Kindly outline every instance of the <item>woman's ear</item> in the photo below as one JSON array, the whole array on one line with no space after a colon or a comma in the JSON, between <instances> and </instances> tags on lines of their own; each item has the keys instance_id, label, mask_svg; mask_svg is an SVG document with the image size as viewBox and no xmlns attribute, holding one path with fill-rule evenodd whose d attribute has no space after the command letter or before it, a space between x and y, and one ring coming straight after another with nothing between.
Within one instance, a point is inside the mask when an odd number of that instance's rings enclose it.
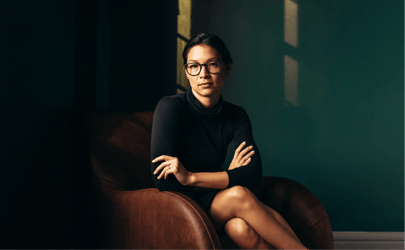
<instances>
[{"instance_id":1,"label":"woman's ear","mask_svg":"<svg viewBox=\"0 0 405 250\"><path fill-rule=\"evenodd\" d=\"M231 64L229 63L227 64L226 65L226 72L225 70L226 75L229 75L230 73L231 68Z\"/></svg>"}]
</instances>

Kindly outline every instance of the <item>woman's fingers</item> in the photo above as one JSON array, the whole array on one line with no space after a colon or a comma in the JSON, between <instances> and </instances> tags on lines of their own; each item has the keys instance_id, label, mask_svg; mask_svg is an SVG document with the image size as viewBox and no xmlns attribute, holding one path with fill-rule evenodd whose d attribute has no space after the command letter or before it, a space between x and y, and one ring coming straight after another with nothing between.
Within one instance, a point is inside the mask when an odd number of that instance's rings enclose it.
<instances>
[{"instance_id":1,"label":"woman's fingers","mask_svg":"<svg viewBox=\"0 0 405 250\"><path fill-rule=\"evenodd\" d=\"M169 174L174 174L175 176L179 181L181 184L187 183L187 179L189 175L189 173L184 167L178 159L177 157L173 157L165 155L161 155L163 156L156 157L153 161L152 159L152 163L164 160L165 162L162 163L154 170L153 174L158 174L160 170L160 173L157 178L158 179L163 179L161 178L167 179Z\"/></svg>"},{"instance_id":2,"label":"woman's fingers","mask_svg":"<svg viewBox=\"0 0 405 250\"><path fill-rule=\"evenodd\" d=\"M170 171L169 166L168 166L164 168L163 169L160 174L157 178L158 179L162 179L160 178L165 177L166 180L166 173L169 169Z\"/></svg>"},{"instance_id":3,"label":"woman's fingers","mask_svg":"<svg viewBox=\"0 0 405 250\"><path fill-rule=\"evenodd\" d=\"M161 179L161 178L164 174L166 170L167 169L163 169L160 173L158 177L157 178L157 179Z\"/></svg>"},{"instance_id":4,"label":"woman's fingers","mask_svg":"<svg viewBox=\"0 0 405 250\"><path fill-rule=\"evenodd\" d=\"M154 163L160 160L163 156L164 155L157 157L151 161L153 162L151 163Z\"/></svg>"},{"instance_id":5,"label":"woman's fingers","mask_svg":"<svg viewBox=\"0 0 405 250\"><path fill-rule=\"evenodd\" d=\"M173 157L166 155L162 155L158 157L156 157L156 158L152 160L152 164L153 163L164 160L167 161L165 160L170 160L172 157L173 159Z\"/></svg>"},{"instance_id":6,"label":"woman's fingers","mask_svg":"<svg viewBox=\"0 0 405 250\"><path fill-rule=\"evenodd\" d=\"M156 174L163 169L171 164L171 162L169 161L167 161L161 164L155 169L154 174Z\"/></svg>"},{"instance_id":7,"label":"woman's fingers","mask_svg":"<svg viewBox=\"0 0 405 250\"><path fill-rule=\"evenodd\" d=\"M251 156L256 152L253 150L253 146L252 145L243 149L243 148L246 144L246 142L242 142L235 151L235 153L232 161L228 169L234 169L243 166L248 165L251 161Z\"/></svg>"},{"instance_id":8,"label":"woman's fingers","mask_svg":"<svg viewBox=\"0 0 405 250\"><path fill-rule=\"evenodd\" d=\"M156 174L160 171L166 166L167 166L167 162L165 162L161 164L155 169L156 170L152 173L155 174Z\"/></svg>"},{"instance_id":9,"label":"woman's fingers","mask_svg":"<svg viewBox=\"0 0 405 250\"><path fill-rule=\"evenodd\" d=\"M236 150L235 149L234 159L237 159L237 161L240 161L242 156L244 155L242 150L243 148L246 144L246 142L242 142Z\"/></svg>"},{"instance_id":10,"label":"woman's fingers","mask_svg":"<svg viewBox=\"0 0 405 250\"><path fill-rule=\"evenodd\" d=\"M248 146L250 147L247 147L239 153L238 158L239 161L241 161L245 155L246 155L248 151L253 149L253 146Z\"/></svg>"},{"instance_id":11,"label":"woman's fingers","mask_svg":"<svg viewBox=\"0 0 405 250\"><path fill-rule=\"evenodd\" d=\"M242 157L244 154L245 156L247 152L253 149L253 146L249 146L245 148L241 153Z\"/></svg>"},{"instance_id":12,"label":"woman's fingers","mask_svg":"<svg viewBox=\"0 0 405 250\"><path fill-rule=\"evenodd\" d=\"M255 152L253 149L252 151L251 151L242 158L242 161L245 161L252 156Z\"/></svg>"},{"instance_id":13,"label":"woman's fingers","mask_svg":"<svg viewBox=\"0 0 405 250\"><path fill-rule=\"evenodd\" d=\"M164 174L164 179L167 179L168 175L173 173L174 169L175 168L168 167L164 169L166 170Z\"/></svg>"},{"instance_id":14,"label":"woman's fingers","mask_svg":"<svg viewBox=\"0 0 405 250\"><path fill-rule=\"evenodd\" d=\"M251 160L251 158L249 157L242 166L245 166L249 164Z\"/></svg>"},{"instance_id":15,"label":"woman's fingers","mask_svg":"<svg viewBox=\"0 0 405 250\"><path fill-rule=\"evenodd\" d=\"M173 159L175 157L173 157L166 155L162 155L158 157L157 157L151 161L153 162L151 163L155 163L159 161L166 161L164 162L157 167L153 173L153 174L157 174L160 171L167 166L171 164L169 161Z\"/></svg>"},{"instance_id":16,"label":"woman's fingers","mask_svg":"<svg viewBox=\"0 0 405 250\"><path fill-rule=\"evenodd\" d=\"M234 158L236 158L240 155L239 154L243 147L246 143L247 142L242 142L235 151Z\"/></svg>"},{"instance_id":17,"label":"woman's fingers","mask_svg":"<svg viewBox=\"0 0 405 250\"><path fill-rule=\"evenodd\" d=\"M238 157L240 164L243 164L240 166L245 166L249 164L251 160L250 156L251 157L255 152L253 149L253 146L248 146L250 147L246 147L243 151L241 151ZM249 150L251 150L253 151L251 151L248 153Z\"/></svg>"}]
</instances>

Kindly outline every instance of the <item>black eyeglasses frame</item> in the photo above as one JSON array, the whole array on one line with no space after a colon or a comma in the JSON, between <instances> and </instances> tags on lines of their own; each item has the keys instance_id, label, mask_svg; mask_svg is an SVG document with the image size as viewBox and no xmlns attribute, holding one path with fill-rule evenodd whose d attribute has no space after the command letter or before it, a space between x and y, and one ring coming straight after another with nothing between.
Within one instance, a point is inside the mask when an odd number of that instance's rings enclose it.
<instances>
[{"instance_id":1,"label":"black eyeglasses frame","mask_svg":"<svg viewBox=\"0 0 405 250\"><path fill-rule=\"evenodd\" d=\"M184 64L185 67L188 74L192 76L196 76L200 74L203 64L206 68L207 72L209 72L211 74L217 74L221 71L219 71L215 73L211 73L208 68L208 64L212 62L211 60L210 62L204 63L206 64L194 63L190 63ZM200 68L197 74L193 75L188 72L187 67L188 64L196 64L200 65ZM213 62L224 63L226 62L222 60L220 61L215 61Z\"/></svg>"}]
</instances>

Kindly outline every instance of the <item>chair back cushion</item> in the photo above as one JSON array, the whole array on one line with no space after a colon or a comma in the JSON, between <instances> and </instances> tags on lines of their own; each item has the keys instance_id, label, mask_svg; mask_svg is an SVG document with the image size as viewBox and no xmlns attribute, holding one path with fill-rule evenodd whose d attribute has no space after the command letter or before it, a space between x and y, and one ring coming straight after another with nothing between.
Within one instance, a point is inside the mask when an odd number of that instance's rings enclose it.
<instances>
[{"instance_id":1,"label":"chair back cushion","mask_svg":"<svg viewBox=\"0 0 405 250\"><path fill-rule=\"evenodd\" d=\"M103 184L118 190L134 190L155 187L151 174L151 157L150 153L151 147L151 133L153 116L153 112L138 112L134 113L122 112L107 112L105 113L94 113L89 118L91 134L90 145L90 154L94 173Z\"/></svg>"}]
</instances>

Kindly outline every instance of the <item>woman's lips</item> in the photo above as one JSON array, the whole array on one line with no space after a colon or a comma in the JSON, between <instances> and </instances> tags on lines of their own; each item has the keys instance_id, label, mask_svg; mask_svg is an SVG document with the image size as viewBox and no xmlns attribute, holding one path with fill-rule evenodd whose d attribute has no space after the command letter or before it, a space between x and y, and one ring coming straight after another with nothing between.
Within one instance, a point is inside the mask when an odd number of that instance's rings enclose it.
<instances>
[{"instance_id":1,"label":"woman's lips","mask_svg":"<svg viewBox=\"0 0 405 250\"><path fill-rule=\"evenodd\" d=\"M200 86L209 86L213 84L211 83L204 83L202 84L198 85Z\"/></svg>"}]
</instances>

